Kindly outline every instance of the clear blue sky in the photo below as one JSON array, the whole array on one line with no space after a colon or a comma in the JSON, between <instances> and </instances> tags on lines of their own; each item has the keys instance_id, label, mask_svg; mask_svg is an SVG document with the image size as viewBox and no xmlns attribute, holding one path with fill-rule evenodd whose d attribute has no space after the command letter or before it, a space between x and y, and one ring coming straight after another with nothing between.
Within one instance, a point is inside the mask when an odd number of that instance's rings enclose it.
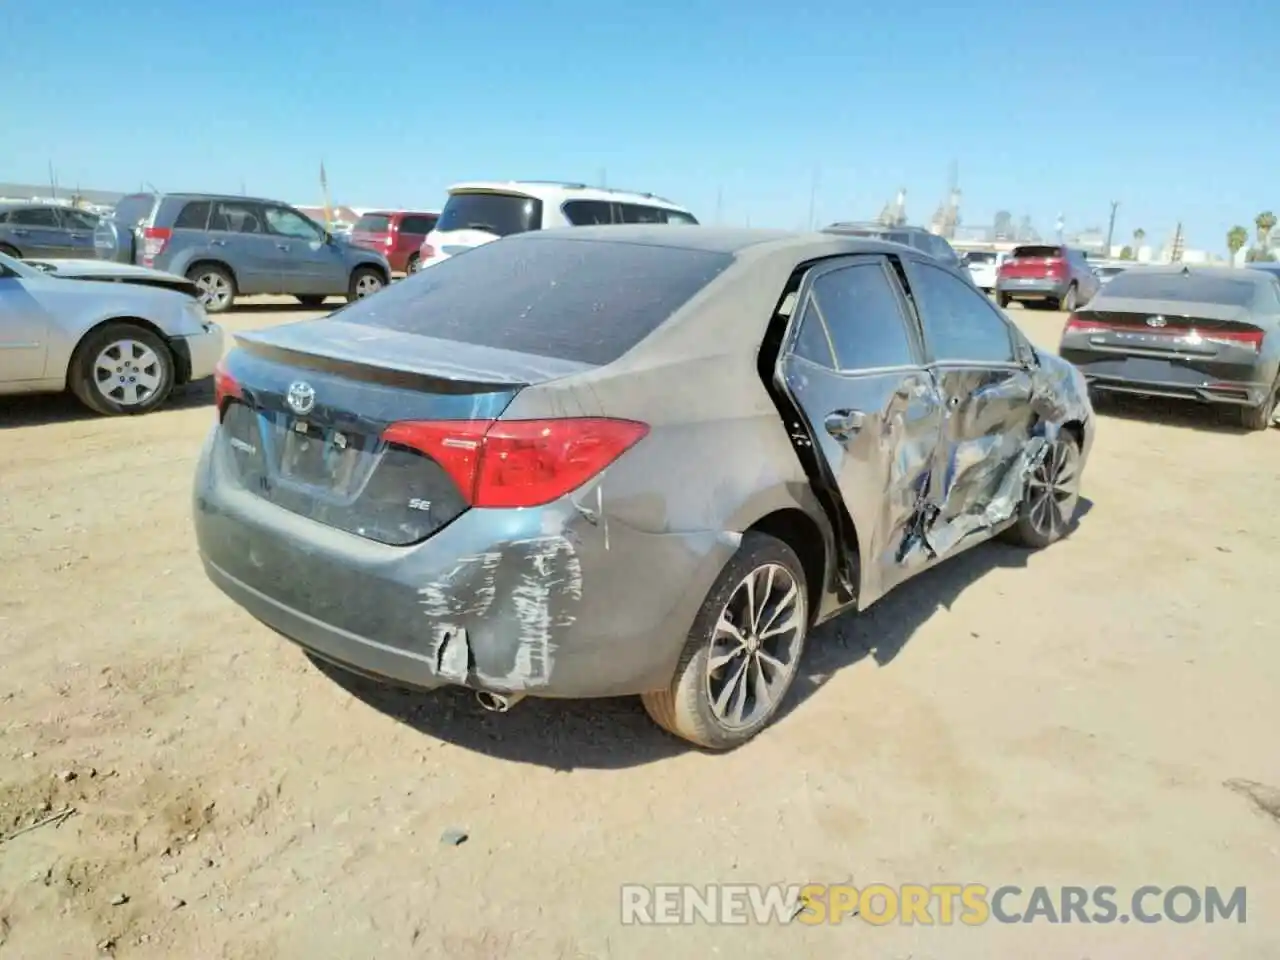
<instances>
[{"instance_id":1,"label":"clear blue sky","mask_svg":"<svg viewBox=\"0 0 1280 960\"><path fill-rule=\"evenodd\" d=\"M62 185L131 190L146 180L163 189L240 190L299 203L319 202L318 167L323 157L335 203L438 207L450 182L474 178L597 179L678 199L710 222L721 191L724 221L793 228L807 223L811 183L818 170L817 219L874 216L900 185L908 188L908 216L926 222L945 193L950 160L958 162L965 223L990 223L997 208L1030 215L1046 235L1061 211L1070 229L1105 224L1111 199L1121 200L1117 239L1140 227L1160 241L1183 219L1190 246L1223 251L1227 227L1280 204L1279 2L1252 0L1222 5L1193 0L917 2L664 0L627 4L558 0L476 3L226 0L210 4L80 0L76 3L0 3L6 93L0 99L0 181L45 182L51 160Z\"/></svg>"}]
</instances>

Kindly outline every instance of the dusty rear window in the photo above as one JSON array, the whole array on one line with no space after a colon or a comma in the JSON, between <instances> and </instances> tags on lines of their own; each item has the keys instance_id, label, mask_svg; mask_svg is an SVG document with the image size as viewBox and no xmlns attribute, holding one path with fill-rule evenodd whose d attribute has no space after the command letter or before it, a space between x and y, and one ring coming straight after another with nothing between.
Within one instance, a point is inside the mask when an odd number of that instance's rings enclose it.
<instances>
[{"instance_id":1,"label":"dusty rear window","mask_svg":"<svg viewBox=\"0 0 1280 960\"><path fill-rule=\"evenodd\" d=\"M1062 258L1064 254L1063 248L1056 246L1022 246L1014 249L1010 255L1014 258Z\"/></svg>"},{"instance_id":2,"label":"dusty rear window","mask_svg":"<svg viewBox=\"0 0 1280 960\"><path fill-rule=\"evenodd\" d=\"M1252 304L1257 293L1255 281L1194 274L1146 273L1139 269L1123 271L1107 284L1106 297L1216 304L1236 307L1246 307Z\"/></svg>"},{"instance_id":3,"label":"dusty rear window","mask_svg":"<svg viewBox=\"0 0 1280 960\"><path fill-rule=\"evenodd\" d=\"M383 233L389 231L390 217L385 215L362 215L353 227L353 232Z\"/></svg>"},{"instance_id":4,"label":"dusty rear window","mask_svg":"<svg viewBox=\"0 0 1280 960\"><path fill-rule=\"evenodd\" d=\"M550 239L540 236L488 243L443 261L342 310L342 321L481 346L598 365L610 363L632 348L732 263L732 254L630 243Z\"/></svg>"}]
</instances>

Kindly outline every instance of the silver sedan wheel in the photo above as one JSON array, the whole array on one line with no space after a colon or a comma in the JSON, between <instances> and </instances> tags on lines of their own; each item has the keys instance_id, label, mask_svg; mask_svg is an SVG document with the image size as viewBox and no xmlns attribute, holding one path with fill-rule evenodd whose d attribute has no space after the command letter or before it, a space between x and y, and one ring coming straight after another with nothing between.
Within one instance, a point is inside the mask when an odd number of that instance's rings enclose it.
<instances>
[{"instance_id":1,"label":"silver sedan wheel","mask_svg":"<svg viewBox=\"0 0 1280 960\"><path fill-rule=\"evenodd\" d=\"M232 297L232 291L231 286L226 277L218 273L210 272L201 274L196 278L195 283L200 295L200 302L208 309L216 310L226 305Z\"/></svg>"},{"instance_id":2,"label":"silver sedan wheel","mask_svg":"<svg viewBox=\"0 0 1280 960\"><path fill-rule=\"evenodd\" d=\"M160 359L151 348L140 342L126 339L113 342L103 349L96 358L93 370L95 386L103 397L123 407L132 407L146 402L163 386L164 368Z\"/></svg>"},{"instance_id":3,"label":"silver sedan wheel","mask_svg":"<svg viewBox=\"0 0 1280 960\"><path fill-rule=\"evenodd\" d=\"M365 273L358 278L355 291L357 299L361 299L374 294L381 290L383 286L381 279L372 273Z\"/></svg>"},{"instance_id":4,"label":"silver sedan wheel","mask_svg":"<svg viewBox=\"0 0 1280 960\"><path fill-rule=\"evenodd\" d=\"M1079 465L1080 453L1075 443L1069 440L1059 439L1052 443L1046 456L1033 473L1028 484L1027 516L1035 531L1045 537L1054 538L1070 524L1078 504L1080 473Z\"/></svg>"},{"instance_id":5,"label":"silver sedan wheel","mask_svg":"<svg viewBox=\"0 0 1280 960\"><path fill-rule=\"evenodd\" d=\"M807 621L805 595L785 566L770 563L759 566L743 578L730 596L713 631L706 672L707 693L714 717L728 730L748 728L773 711L788 688L799 661L798 653Z\"/></svg>"}]
</instances>

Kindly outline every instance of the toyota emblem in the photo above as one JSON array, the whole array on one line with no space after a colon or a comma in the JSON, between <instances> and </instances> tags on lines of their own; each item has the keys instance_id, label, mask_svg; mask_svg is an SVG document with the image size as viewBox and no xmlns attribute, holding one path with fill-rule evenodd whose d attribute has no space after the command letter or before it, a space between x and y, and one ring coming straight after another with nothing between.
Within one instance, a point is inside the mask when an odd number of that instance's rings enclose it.
<instances>
[{"instance_id":1,"label":"toyota emblem","mask_svg":"<svg viewBox=\"0 0 1280 960\"><path fill-rule=\"evenodd\" d=\"M1167 322L1163 316L1154 316L1149 318L1146 322L1147 325L1154 328L1162 328L1166 326Z\"/></svg>"},{"instance_id":2,"label":"toyota emblem","mask_svg":"<svg viewBox=\"0 0 1280 960\"><path fill-rule=\"evenodd\" d=\"M287 392L286 401L290 409L298 415L306 415L313 409L315 402L315 392L311 385L302 381L297 381L290 385Z\"/></svg>"}]
</instances>

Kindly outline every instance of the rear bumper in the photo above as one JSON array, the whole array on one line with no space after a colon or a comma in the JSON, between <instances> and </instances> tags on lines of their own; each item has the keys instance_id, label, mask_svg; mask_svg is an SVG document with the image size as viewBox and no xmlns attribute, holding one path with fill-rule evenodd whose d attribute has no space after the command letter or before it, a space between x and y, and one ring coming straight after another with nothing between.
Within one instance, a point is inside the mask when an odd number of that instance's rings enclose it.
<instances>
[{"instance_id":1,"label":"rear bumper","mask_svg":"<svg viewBox=\"0 0 1280 960\"><path fill-rule=\"evenodd\" d=\"M1091 390L1104 392L1155 396L1241 406L1257 406L1266 401L1275 380L1275 370L1267 370L1259 366L1245 366L1179 359L1124 356L1070 347L1069 339L1065 338L1059 355L1079 368Z\"/></svg>"},{"instance_id":2,"label":"rear bumper","mask_svg":"<svg viewBox=\"0 0 1280 960\"><path fill-rule=\"evenodd\" d=\"M997 280L996 289L998 293L1016 300L1029 300L1060 299L1064 297L1070 285L1069 281L1059 281L1047 279L1032 279L1025 281L1004 278Z\"/></svg>"},{"instance_id":3,"label":"rear bumper","mask_svg":"<svg viewBox=\"0 0 1280 960\"><path fill-rule=\"evenodd\" d=\"M634 694L664 687L671 679L690 627L708 589L737 546L732 535L707 533L649 534L628 527L600 513L581 510L568 501L524 511L470 510L420 546L390 547L339 531L275 506L222 480L208 443L198 469L194 498L195 532L204 567L213 583L260 621L322 658L423 689L449 684L501 692L520 692L549 697L585 698Z\"/></svg>"}]
</instances>

